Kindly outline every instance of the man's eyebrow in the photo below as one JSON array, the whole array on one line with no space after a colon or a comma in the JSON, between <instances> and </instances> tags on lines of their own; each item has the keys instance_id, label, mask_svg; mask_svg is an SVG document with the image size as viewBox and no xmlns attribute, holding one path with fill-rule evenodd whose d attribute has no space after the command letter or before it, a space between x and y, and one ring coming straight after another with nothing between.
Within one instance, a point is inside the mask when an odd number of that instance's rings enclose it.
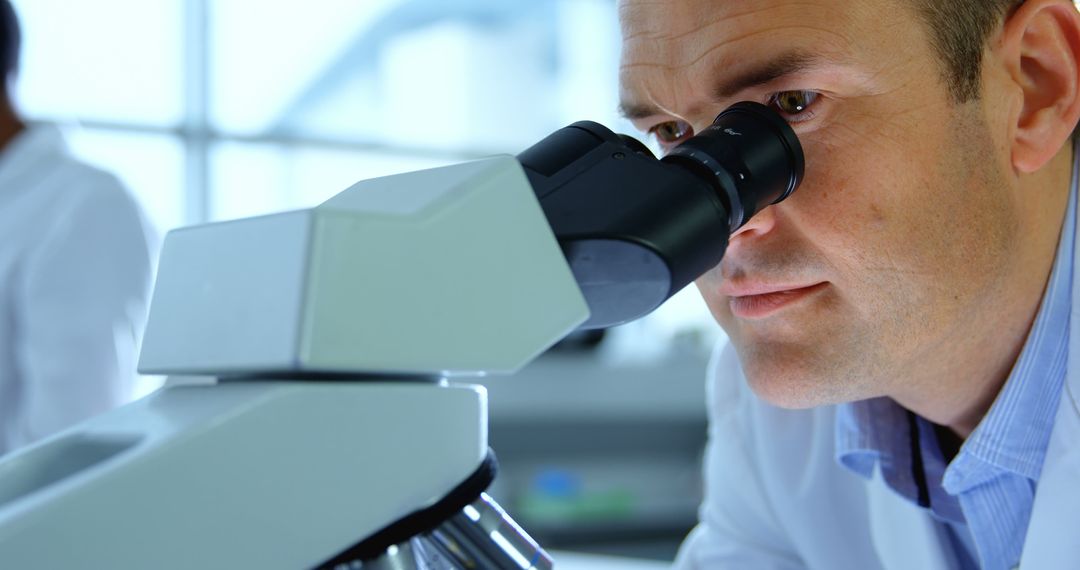
<instances>
[{"instance_id":1,"label":"man's eyebrow","mask_svg":"<svg viewBox=\"0 0 1080 570\"><path fill-rule=\"evenodd\" d=\"M713 97L717 100L727 100L746 89L768 83L785 76L837 62L820 55L800 50L793 50L772 58L741 72L734 77L723 81L717 84L712 91Z\"/></svg>"},{"instance_id":2,"label":"man's eyebrow","mask_svg":"<svg viewBox=\"0 0 1080 570\"><path fill-rule=\"evenodd\" d=\"M647 118L656 115L661 114L661 110L656 106L649 104L632 103L624 101L618 105L618 111L621 116L632 121Z\"/></svg>"},{"instance_id":3,"label":"man's eyebrow","mask_svg":"<svg viewBox=\"0 0 1080 570\"><path fill-rule=\"evenodd\" d=\"M744 90L769 83L787 75L803 72L811 69L841 63L833 58L801 50L792 50L781 54L751 67L732 78L723 81L714 86L711 92L713 99L717 101L728 100ZM624 101L618 105L618 113L631 121L662 114L664 113L657 105Z\"/></svg>"}]
</instances>

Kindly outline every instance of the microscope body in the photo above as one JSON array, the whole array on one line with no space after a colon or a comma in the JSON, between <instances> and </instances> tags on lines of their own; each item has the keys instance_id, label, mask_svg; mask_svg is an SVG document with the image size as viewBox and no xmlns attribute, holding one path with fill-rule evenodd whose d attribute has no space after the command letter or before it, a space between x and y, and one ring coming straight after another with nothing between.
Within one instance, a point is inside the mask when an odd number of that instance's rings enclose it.
<instances>
[{"instance_id":1,"label":"microscope body","mask_svg":"<svg viewBox=\"0 0 1080 570\"><path fill-rule=\"evenodd\" d=\"M176 385L0 459L0 568L362 568L366 570L509 568L546 570L553 563L484 492L495 473L487 442L487 405L483 388L462 383L491 374L512 374L574 329L612 326L644 315L722 259L729 235L755 213L793 193L803 175L803 156L797 138L781 117L758 103L738 103L720 114L714 124L658 162L644 146L587 121L562 129L521 154L364 181L312 209L175 230L166 237L139 366L142 373L213 379L201 385Z\"/></svg>"},{"instance_id":2,"label":"microscope body","mask_svg":"<svg viewBox=\"0 0 1080 570\"><path fill-rule=\"evenodd\" d=\"M349 551L370 549L373 538L403 545L438 521L419 521L417 514L434 513L456 492L456 511L478 499L489 481L486 390L461 382L490 373L512 373L588 319L588 309L520 165L511 156L360 182L317 208L176 230L166 238L140 362L141 372L171 375L165 389L0 460L0 567L189 568L249 568L356 567ZM532 556L525 567L550 567L547 558ZM183 377L209 377L209 382L183 383ZM442 567L428 558L413 567ZM370 558L363 567L380 568L380 561Z\"/></svg>"}]
</instances>

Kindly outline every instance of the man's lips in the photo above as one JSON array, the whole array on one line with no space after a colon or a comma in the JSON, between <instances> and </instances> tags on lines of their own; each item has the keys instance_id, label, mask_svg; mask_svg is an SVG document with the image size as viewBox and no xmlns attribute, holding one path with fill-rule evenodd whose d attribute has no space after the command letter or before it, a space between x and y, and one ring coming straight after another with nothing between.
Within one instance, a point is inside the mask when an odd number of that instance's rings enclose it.
<instances>
[{"instance_id":1,"label":"man's lips","mask_svg":"<svg viewBox=\"0 0 1080 570\"><path fill-rule=\"evenodd\" d=\"M729 306L735 317L746 319L761 319L769 316L825 288L829 283L822 282L807 285L746 284L742 285L727 285L721 287L720 293L729 297Z\"/></svg>"}]
</instances>

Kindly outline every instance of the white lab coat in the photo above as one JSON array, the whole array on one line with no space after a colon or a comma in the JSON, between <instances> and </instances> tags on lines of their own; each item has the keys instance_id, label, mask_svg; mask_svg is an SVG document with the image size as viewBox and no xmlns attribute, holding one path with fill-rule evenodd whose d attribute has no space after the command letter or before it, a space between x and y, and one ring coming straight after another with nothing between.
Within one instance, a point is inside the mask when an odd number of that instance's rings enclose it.
<instances>
[{"instance_id":1,"label":"white lab coat","mask_svg":"<svg viewBox=\"0 0 1080 570\"><path fill-rule=\"evenodd\" d=\"M0 454L25 445L131 399L137 347L145 319L151 276L151 251L156 239L135 201L114 176L74 160L58 128L42 125L25 130L0 151Z\"/></svg>"},{"instance_id":2,"label":"white lab coat","mask_svg":"<svg viewBox=\"0 0 1080 570\"><path fill-rule=\"evenodd\" d=\"M706 455L706 496L701 511L701 522L684 543L674 567L681 569L722 570L728 569L929 570L959 568L949 542L931 516L892 492L878 474L869 482L841 467L834 459L834 407L796 411L779 409L760 402L748 389L733 348L724 347L710 366L709 396L710 438ZM1020 567L1030 570L1080 569L1080 333L1080 277L1073 280L1070 353L1065 386L1038 486Z\"/></svg>"}]
</instances>

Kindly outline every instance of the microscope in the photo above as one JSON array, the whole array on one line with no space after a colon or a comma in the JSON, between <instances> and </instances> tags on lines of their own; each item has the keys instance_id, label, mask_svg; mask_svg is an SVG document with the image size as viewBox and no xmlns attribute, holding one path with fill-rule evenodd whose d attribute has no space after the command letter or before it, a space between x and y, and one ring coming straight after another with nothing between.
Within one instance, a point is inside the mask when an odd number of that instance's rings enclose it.
<instances>
[{"instance_id":1,"label":"microscope","mask_svg":"<svg viewBox=\"0 0 1080 570\"><path fill-rule=\"evenodd\" d=\"M142 373L169 375L165 389L0 459L0 568L117 568L548 569L555 563L486 493L498 469L487 442L487 394L476 378L513 373L574 330L614 326L645 315L721 260L731 234L760 210L791 195L803 177L803 153L795 134L779 115L759 103L739 103L721 113L712 126L658 160L642 143L587 121L563 128L522 153L360 182L315 208L174 230L165 239L139 366Z\"/></svg>"}]
</instances>

